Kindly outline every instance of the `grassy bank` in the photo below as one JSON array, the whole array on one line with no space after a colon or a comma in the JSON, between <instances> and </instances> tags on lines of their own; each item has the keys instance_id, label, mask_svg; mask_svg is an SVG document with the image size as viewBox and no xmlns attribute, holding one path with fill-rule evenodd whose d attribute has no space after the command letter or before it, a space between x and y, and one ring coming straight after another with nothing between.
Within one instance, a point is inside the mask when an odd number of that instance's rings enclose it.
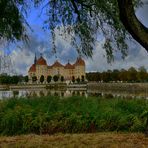
<instances>
[{"instance_id":1,"label":"grassy bank","mask_svg":"<svg viewBox=\"0 0 148 148\"><path fill-rule=\"evenodd\" d=\"M16 136L14 137L1 137L0 140L0 147L3 148L50 148L77 148L75 147L82 148L88 147L91 148L120 148L118 147L125 148L144 148L148 147L148 138L146 138L143 134L135 133L130 134L124 133L96 133L92 134L58 134L50 136L48 135L41 135L43 136L35 135Z\"/></svg>"},{"instance_id":2,"label":"grassy bank","mask_svg":"<svg viewBox=\"0 0 148 148\"><path fill-rule=\"evenodd\" d=\"M146 125L146 118L141 118L144 112L148 111L148 101L141 99L127 99L115 98L109 99L94 97L84 98L86 97L76 97L78 96L73 97L60 99L59 97L53 97L49 96L49 97L34 98L14 99L0 101L0 135L7 135L28 134L32 133L37 134L52 134L61 132L64 133L83 133L100 132L109 131L144 132Z\"/></svg>"}]
</instances>

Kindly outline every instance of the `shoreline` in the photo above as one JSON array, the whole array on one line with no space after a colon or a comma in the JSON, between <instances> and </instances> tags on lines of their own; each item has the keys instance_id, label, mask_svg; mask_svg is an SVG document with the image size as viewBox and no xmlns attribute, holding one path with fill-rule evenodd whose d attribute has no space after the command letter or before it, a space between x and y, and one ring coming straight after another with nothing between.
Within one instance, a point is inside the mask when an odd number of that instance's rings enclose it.
<instances>
[{"instance_id":1,"label":"shoreline","mask_svg":"<svg viewBox=\"0 0 148 148\"><path fill-rule=\"evenodd\" d=\"M42 84L26 84L10 85L0 85L0 92L1 90L5 90L22 89L50 89L67 88L72 88L70 89L76 88L74 89L85 88L91 90L108 90L112 91L110 90L117 91L115 90L120 91L148 91L148 83L103 83L93 82L89 82L86 84L68 84L68 85L65 83L58 83Z\"/></svg>"}]
</instances>

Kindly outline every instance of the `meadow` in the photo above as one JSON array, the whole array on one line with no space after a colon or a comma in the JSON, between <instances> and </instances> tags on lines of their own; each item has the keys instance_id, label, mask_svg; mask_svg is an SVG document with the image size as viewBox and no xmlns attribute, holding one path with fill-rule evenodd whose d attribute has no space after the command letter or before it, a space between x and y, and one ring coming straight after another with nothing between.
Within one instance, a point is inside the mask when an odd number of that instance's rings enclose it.
<instances>
[{"instance_id":1,"label":"meadow","mask_svg":"<svg viewBox=\"0 0 148 148\"><path fill-rule=\"evenodd\" d=\"M144 132L147 130L148 118L148 102L146 99L114 98L91 97L85 98L86 97L75 96L67 98L63 98L52 96L47 97L19 98L13 98L5 100L0 100L0 135L12 136L16 135L29 134L36 134L41 135L45 134L66 133L85 133L108 132Z\"/></svg>"}]
</instances>

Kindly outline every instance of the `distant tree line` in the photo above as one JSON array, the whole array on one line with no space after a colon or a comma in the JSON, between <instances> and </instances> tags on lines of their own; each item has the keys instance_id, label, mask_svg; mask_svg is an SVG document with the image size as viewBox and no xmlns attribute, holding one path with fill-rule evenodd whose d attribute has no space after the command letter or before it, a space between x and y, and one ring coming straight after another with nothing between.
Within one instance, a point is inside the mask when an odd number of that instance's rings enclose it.
<instances>
[{"instance_id":1,"label":"distant tree line","mask_svg":"<svg viewBox=\"0 0 148 148\"><path fill-rule=\"evenodd\" d=\"M19 76L15 75L14 76L4 75L0 75L0 84L17 84L24 79L23 76Z\"/></svg>"},{"instance_id":2,"label":"distant tree line","mask_svg":"<svg viewBox=\"0 0 148 148\"><path fill-rule=\"evenodd\" d=\"M91 72L86 74L86 79L89 81L107 82L119 82L117 81L124 82L148 82L148 73L146 69L143 66L138 69L138 70L133 67L132 67L127 70L123 69L119 70L115 69L116 70L110 70L103 72Z\"/></svg>"},{"instance_id":3,"label":"distant tree line","mask_svg":"<svg viewBox=\"0 0 148 148\"><path fill-rule=\"evenodd\" d=\"M27 83L29 80L28 76L16 75L11 76L6 74L1 74L0 77L0 84L16 84L24 82Z\"/></svg>"}]
</instances>

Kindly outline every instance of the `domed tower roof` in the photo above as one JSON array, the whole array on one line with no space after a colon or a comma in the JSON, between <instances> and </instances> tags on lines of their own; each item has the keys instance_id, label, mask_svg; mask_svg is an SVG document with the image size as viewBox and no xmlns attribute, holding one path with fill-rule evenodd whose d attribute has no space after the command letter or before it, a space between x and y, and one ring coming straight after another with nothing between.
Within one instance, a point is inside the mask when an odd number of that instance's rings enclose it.
<instances>
[{"instance_id":1,"label":"domed tower roof","mask_svg":"<svg viewBox=\"0 0 148 148\"><path fill-rule=\"evenodd\" d=\"M47 65L47 63L45 59L41 56L37 61L36 64L39 65Z\"/></svg>"},{"instance_id":2,"label":"domed tower roof","mask_svg":"<svg viewBox=\"0 0 148 148\"><path fill-rule=\"evenodd\" d=\"M84 60L80 57L78 58L77 59L75 63L75 66L85 66L85 64Z\"/></svg>"},{"instance_id":3,"label":"domed tower roof","mask_svg":"<svg viewBox=\"0 0 148 148\"><path fill-rule=\"evenodd\" d=\"M29 71L30 72L36 72L36 67L34 63L30 68Z\"/></svg>"}]
</instances>

